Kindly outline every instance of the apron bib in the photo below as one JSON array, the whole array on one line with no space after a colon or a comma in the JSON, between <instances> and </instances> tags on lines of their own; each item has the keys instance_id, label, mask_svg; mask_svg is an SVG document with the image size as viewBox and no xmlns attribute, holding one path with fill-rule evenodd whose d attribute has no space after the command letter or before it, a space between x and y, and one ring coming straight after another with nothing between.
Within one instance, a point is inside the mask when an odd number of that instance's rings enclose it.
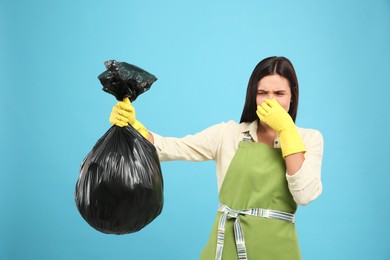
<instances>
[{"instance_id":1,"label":"apron bib","mask_svg":"<svg viewBox=\"0 0 390 260\"><path fill-rule=\"evenodd\" d=\"M267 209L282 217L271 218L267 213L260 216L256 214L236 214L231 218L231 212L223 223L225 229L222 235L218 230L221 225L221 216L225 213L218 211L209 240L200 257L201 260L207 260L216 259L217 243L221 243L221 235L223 239L223 249L218 251L224 260L244 259L255 260L261 259L268 260L297 260L301 259L296 230L293 220L283 222L283 213L295 213L297 206L292 197L285 177L286 167L280 148L272 148L262 142L247 142L241 141L229 167L219 194L219 202L235 212L241 211L258 213L256 209ZM244 238L246 251L243 256L240 245L237 253L235 236ZM238 230L242 230L241 235L234 233L234 226L236 222L240 223Z\"/></svg>"}]
</instances>

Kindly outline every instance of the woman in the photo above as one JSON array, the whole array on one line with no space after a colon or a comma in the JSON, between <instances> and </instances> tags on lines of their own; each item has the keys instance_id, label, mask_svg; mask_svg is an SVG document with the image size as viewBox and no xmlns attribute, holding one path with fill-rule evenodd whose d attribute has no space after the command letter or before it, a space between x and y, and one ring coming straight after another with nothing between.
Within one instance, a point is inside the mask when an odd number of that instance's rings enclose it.
<instances>
[{"instance_id":1,"label":"woman","mask_svg":"<svg viewBox=\"0 0 390 260\"><path fill-rule=\"evenodd\" d=\"M161 161L176 160L202 161L209 160L216 160L219 197L220 203L209 240L201 255L200 259L286 259L290 260L301 259L295 226L295 215L297 204L305 205L317 198L322 191L321 170L323 147L322 136L318 130L298 128L294 124L297 113L299 91L297 78L293 66L289 60L283 57L270 57L261 61L255 68L249 80L244 108L239 124L233 121L217 124L199 133L181 138L162 137L147 130L135 117L135 110L127 99L114 106L110 118L111 123L122 127L129 123L155 146Z\"/></svg>"}]
</instances>

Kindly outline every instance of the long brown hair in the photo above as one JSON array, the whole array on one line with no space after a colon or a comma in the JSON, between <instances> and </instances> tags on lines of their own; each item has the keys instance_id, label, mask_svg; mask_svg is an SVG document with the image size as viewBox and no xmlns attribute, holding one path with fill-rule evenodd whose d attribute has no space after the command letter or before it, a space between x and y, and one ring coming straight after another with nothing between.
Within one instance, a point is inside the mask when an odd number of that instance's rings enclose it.
<instances>
[{"instance_id":1,"label":"long brown hair","mask_svg":"<svg viewBox=\"0 0 390 260\"><path fill-rule=\"evenodd\" d=\"M263 77L271 75L280 75L288 80L291 93L291 102L290 107L288 112L292 118L294 122L296 118L298 106L299 92L298 80L296 75L295 70L292 64L287 58L283 57L277 57L275 56L264 59L257 64L251 75L247 88L246 99L241 117L240 123L245 122L252 122L259 118L256 113L257 107L256 102L258 83Z\"/></svg>"}]
</instances>

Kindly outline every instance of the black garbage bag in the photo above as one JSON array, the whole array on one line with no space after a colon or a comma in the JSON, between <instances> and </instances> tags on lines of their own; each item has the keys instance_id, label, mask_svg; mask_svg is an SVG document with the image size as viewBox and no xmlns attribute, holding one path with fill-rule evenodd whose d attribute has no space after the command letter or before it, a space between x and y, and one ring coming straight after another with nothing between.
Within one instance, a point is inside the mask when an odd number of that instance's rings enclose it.
<instances>
[{"instance_id":1,"label":"black garbage bag","mask_svg":"<svg viewBox=\"0 0 390 260\"><path fill-rule=\"evenodd\" d=\"M123 62L117 62L114 60L110 60L105 62L107 70L98 76L98 78L103 86L103 90L115 96L117 100L122 101L124 97L128 97L132 103L140 94L150 89L151 85L158 79L155 76L136 66Z\"/></svg>"},{"instance_id":2,"label":"black garbage bag","mask_svg":"<svg viewBox=\"0 0 390 260\"><path fill-rule=\"evenodd\" d=\"M130 125L125 127L119 127L114 125L99 139L82 163L79 177L76 184L75 199L78 210L82 216L93 228L104 233L113 234L125 234L139 231L151 222L161 213L163 205L163 182L159 160L154 146ZM142 93L149 89L152 84L157 78L145 71L133 65L124 62L106 61L107 70L98 76L103 86L103 90L112 94L120 101L126 96L133 101Z\"/></svg>"}]
</instances>

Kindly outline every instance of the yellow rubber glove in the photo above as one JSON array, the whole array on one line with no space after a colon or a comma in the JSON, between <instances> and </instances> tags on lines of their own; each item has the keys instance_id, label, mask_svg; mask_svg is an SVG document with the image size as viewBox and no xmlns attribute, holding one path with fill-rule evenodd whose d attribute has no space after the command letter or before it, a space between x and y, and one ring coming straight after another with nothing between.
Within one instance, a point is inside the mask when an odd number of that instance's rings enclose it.
<instances>
[{"instance_id":1,"label":"yellow rubber glove","mask_svg":"<svg viewBox=\"0 0 390 260\"><path fill-rule=\"evenodd\" d=\"M130 123L134 129L135 128L144 138L148 139L148 131L137 119L136 121L136 116L135 109L128 98L124 98L124 100L117 103L112 109L111 115L109 120L112 125L116 125L120 127L122 127L126 126Z\"/></svg>"},{"instance_id":2,"label":"yellow rubber glove","mask_svg":"<svg viewBox=\"0 0 390 260\"><path fill-rule=\"evenodd\" d=\"M298 131L291 117L285 109L280 105L276 99L267 99L258 106L256 112L261 121L265 123L279 133L280 137L281 146L283 157L296 153L301 152L307 152L305 147Z\"/></svg>"}]
</instances>

